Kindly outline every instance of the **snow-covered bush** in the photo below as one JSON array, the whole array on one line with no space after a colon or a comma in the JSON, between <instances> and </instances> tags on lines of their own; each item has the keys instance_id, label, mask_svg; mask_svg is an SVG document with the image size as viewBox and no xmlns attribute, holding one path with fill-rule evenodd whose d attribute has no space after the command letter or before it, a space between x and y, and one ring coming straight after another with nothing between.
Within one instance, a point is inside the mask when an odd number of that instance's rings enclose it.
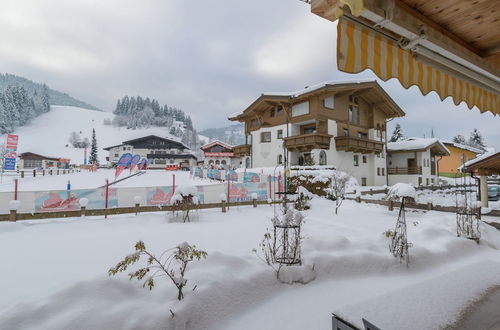
<instances>
[{"instance_id":1,"label":"snow-covered bush","mask_svg":"<svg viewBox=\"0 0 500 330\"><path fill-rule=\"evenodd\" d=\"M331 178L327 175L320 174L318 175L303 175L293 176L288 178L288 190L291 192L296 192L301 187L314 194L320 196L326 196L327 194L326 190L330 186Z\"/></svg>"},{"instance_id":2,"label":"snow-covered bush","mask_svg":"<svg viewBox=\"0 0 500 330\"><path fill-rule=\"evenodd\" d=\"M396 183L396 184L390 187L387 194L386 199L389 200L398 201L402 199L403 198L411 200L415 200L417 193L416 195L416 190L411 184L401 183Z\"/></svg>"},{"instance_id":3,"label":"snow-covered bush","mask_svg":"<svg viewBox=\"0 0 500 330\"><path fill-rule=\"evenodd\" d=\"M130 280L134 278L140 281L146 278L142 287L148 286L151 291L154 286L156 277L168 277L176 287L178 292L177 299L181 301L184 297L183 289L187 284L187 279L185 275L189 262L207 257L207 253L202 250L197 250L195 246L191 246L186 241L173 248L164 251L158 258L146 249L144 242L140 241L135 244L135 253L127 256L114 267L110 268L108 272L109 276L113 276L120 272L125 271L131 265L139 261L142 256L147 256L146 266L138 269L128 274Z\"/></svg>"},{"instance_id":4,"label":"snow-covered bush","mask_svg":"<svg viewBox=\"0 0 500 330\"><path fill-rule=\"evenodd\" d=\"M190 222L190 212L196 205L198 201L197 197L197 187L190 185L184 185L186 186L181 186L177 189L177 193L172 196L171 200L173 217L176 219L180 218L184 222Z\"/></svg>"},{"instance_id":5,"label":"snow-covered bush","mask_svg":"<svg viewBox=\"0 0 500 330\"><path fill-rule=\"evenodd\" d=\"M310 209L311 205L310 201L313 197L313 194L303 187L298 187L297 194L297 195L294 201L294 208L297 210L301 211Z\"/></svg>"},{"instance_id":6,"label":"snow-covered bush","mask_svg":"<svg viewBox=\"0 0 500 330\"><path fill-rule=\"evenodd\" d=\"M347 185L351 178L349 174L341 171L335 171L332 175L330 185L327 190L327 198L331 200L335 201L335 214L338 214L338 210L342 204L342 203L345 198L345 194Z\"/></svg>"}]
</instances>

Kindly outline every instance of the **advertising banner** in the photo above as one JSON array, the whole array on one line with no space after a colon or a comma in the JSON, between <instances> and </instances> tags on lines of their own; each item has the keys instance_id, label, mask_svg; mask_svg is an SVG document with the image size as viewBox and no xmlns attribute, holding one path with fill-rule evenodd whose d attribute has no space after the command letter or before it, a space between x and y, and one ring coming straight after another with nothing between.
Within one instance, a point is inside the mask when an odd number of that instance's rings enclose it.
<instances>
[{"instance_id":1,"label":"advertising banner","mask_svg":"<svg viewBox=\"0 0 500 330\"><path fill-rule=\"evenodd\" d=\"M82 189L72 191L62 190L38 192L35 197L35 212L53 212L62 211L79 210L80 208L79 200L84 197L88 199L87 209L101 209L105 208L105 189ZM110 188L108 198L108 208L117 207L118 203L116 189Z\"/></svg>"},{"instance_id":2,"label":"advertising banner","mask_svg":"<svg viewBox=\"0 0 500 330\"><path fill-rule=\"evenodd\" d=\"M257 194L257 200L267 200L267 190L266 183L230 183L230 189L229 196L230 202L244 201L248 201L252 200L252 194L255 193Z\"/></svg>"},{"instance_id":3,"label":"advertising banner","mask_svg":"<svg viewBox=\"0 0 500 330\"><path fill-rule=\"evenodd\" d=\"M245 172L244 177L244 181L245 183L249 183L251 182L256 183L260 182L260 178L258 174L257 173L249 172Z\"/></svg>"},{"instance_id":4,"label":"advertising banner","mask_svg":"<svg viewBox=\"0 0 500 330\"><path fill-rule=\"evenodd\" d=\"M118 161L116 170L115 171L115 180L127 166L129 166L132 160L133 156L129 153L126 153L122 155Z\"/></svg>"},{"instance_id":5,"label":"advertising banner","mask_svg":"<svg viewBox=\"0 0 500 330\"><path fill-rule=\"evenodd\" d=\"M162 205L167 205L169 204L174 192L171 186L165 187L167 186L162 186L164 187L151 187L147 188L147 199L146 201L147 205L151 206Z\"/></svg>"},{"instance_id":6,"label":"advertising banner","mask_svg":"<svg viewBox=\"0 0 500 330\"><path fill-rule=\"evenodd\" d=\"M16 161L17 153L18 139L19 139L18 135L10 134L8 134L6 138L5 148L4 163L4 170L15 170Z\"/></svg>"}]
</instances>

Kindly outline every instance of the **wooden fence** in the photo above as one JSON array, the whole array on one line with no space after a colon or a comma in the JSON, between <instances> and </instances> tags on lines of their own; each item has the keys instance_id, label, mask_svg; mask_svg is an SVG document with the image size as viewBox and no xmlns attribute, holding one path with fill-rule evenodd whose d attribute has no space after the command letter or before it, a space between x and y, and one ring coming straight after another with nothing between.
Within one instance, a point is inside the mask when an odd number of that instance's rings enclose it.
<instances>
[{"instance_id":1,"label":"wooden fence","mask_svg":"<svg viewBox=\"0 0 500 330\"><path fill-rule=\"evenodd\" d=\"M83 207L79 210L51 212L19 213L13 210L8 214L0 214L0 221L36 220L56 218L64 218L88 216L105 216L123 214L151 212L172 211L179 210L176 206L169 205L157 206L142 206L138 205L131 207L122 207L103 209L87 209ZM195 211L195 210L219 208L224 214L229 207L241 206L250 206L257 207L257 205L270 205L280 203L280 201L266 201L250 200L252 201L228 202L223 201L218 203L194 204L190 210Z\"/></svg>"},{"instance_id":2,"label":"wooden fence","mask_svg":"<svg viewBox=\"0 0 500 330\"><path fill-rule=\"evenodd\" d=\"M477 185L473 184L469 184L465 185L443 185L423 186L419 186L414 188L419 191L424 190L429 190L433 191L450 189L454 188L458 188L471 187L477 188ZM387 194L389 189L390 188L386 188L382 189L371 189L364 191L360 191L361 195ZM356 191L352 191L354 192L349 192L345 194L356 194Z\"/></svg>"}]
</instances>

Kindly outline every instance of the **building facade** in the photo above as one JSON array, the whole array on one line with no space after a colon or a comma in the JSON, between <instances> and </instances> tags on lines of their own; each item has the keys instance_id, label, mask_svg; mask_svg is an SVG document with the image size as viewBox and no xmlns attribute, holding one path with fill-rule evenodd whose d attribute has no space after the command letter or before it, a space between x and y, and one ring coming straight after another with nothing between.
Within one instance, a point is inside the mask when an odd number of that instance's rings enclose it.
<instances>
[{"instance_id":1,"label":"building facade","mask_svg":"<svg viewBox=\"0 0 500 330\"><path fill-rule=\"evenodd\" d=\"M241 167L241 159L235 157L233 150L233 146L217 140L210 143L206 144L200 148L203 152L204 161L203 164L205 166L210 166L227 168L232 167L230 168Z\"/></svg>"},{"instance_id":2,"label":"building facade","mask_svg":"<svg viewBox=\"0 0 500 330\"><path fill-rule=\"evenodd\" d=\"M126 153L130 153L133 155L139 154L142 158L146 158L150 160L149 168L163 169L168 165L176 165L184 169L188 169L197 165L197 157L191 153L189 148L182 143L174 140L154 135L147 136L126 141L119 145L103 148L109 152L107 159L111 166L115 166L122 155Z\"/></svg>"},{"instance_id":3,"label":"building facade","mask_svg":"<svg viewBox=\"0 0 500 330\"><path fill-rule=\"evenodd\" d=\"M269 93L263 94L241 113L228 119L245 123L245 144L233 148L236 157L241 157L244 167L272 167L283 163L287 155L288 165L329 165L349 173L357 179L360 185L383 185L387 183L385 150L386 136L386 121L391 118L404 116L404 112L374 80L362 82L337 82L325 83L292 93Z\"/></svg>"},{"instance_id":4,"label":"building facade","mask_svg":"<svg viewBox=\"0 0 500 330\"><path fill-rule=\"evenodd\" d=\"M437 184L439 176L439 158L450 155L449 151L443 143L436 139L413 138L402 141L387 143L388 167L387 167L389 186L401 182L406 183L410 183L416 186Z\"/></svg>"},{"instance_id":5,"label":"building facade","mask_svg":"<svg viewBox=\"0 0 500 330\"><path fill-rule=\"evenodd\" d=\"M43 169L60 168L64 169L65 168L69 168L70 164L70 159L50 157L30 152L25 152L19 155L18 169Z\"/></svg>"},{"instance_id":6,"label":"building facade","mask_svg":"<svg viewBox=\"0 0 500 330\"><path fill-rule=\"evenodd\" d=\"M440 175L449 176L453 176L460 172L459 169L464 163L475 158L481 154L485 151L465 145L460 144L449 141L442 141L447 148L450 152L450 156L444 156L438 160L439 162L439 171Z\"/></svg>"}]
</instances>

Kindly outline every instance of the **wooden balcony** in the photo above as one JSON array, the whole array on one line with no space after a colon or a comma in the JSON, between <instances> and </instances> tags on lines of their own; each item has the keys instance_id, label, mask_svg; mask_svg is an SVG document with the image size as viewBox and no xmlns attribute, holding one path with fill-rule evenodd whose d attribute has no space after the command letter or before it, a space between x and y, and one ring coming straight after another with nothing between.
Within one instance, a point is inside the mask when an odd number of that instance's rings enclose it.
<instances>
[{"instance_id":1,"label":"wooden balcony","mask_svg":"<svg viewBox=\"0 0 500 330\"><path fill-rule=\"evenodd\" d=\"M384 148L384 143L379 141L348 136L335 136L336 147L337 151L343 151L361 153L381 153Z\"/></svg>"},{"instance_id":2,"label":"wooden balcony","mask_svg":"<svg viewBox=\"0 0 500 330\"><path fill-rule=\"evenodd\" d=\"M284 138L286 148L290 151L310 151L313 149L329 149L332 136L327 134L317 133L311 133L309 134L305 134Z\"/></svg>"},{"instance_id":3,"label":"wooden balcony","mask_svg":"<svg viewBox=\"0 0 500 330\"><path fill-rule=\"evenodd\" d=\"M233 147L233 149L234 157L238 158L246 156L250 156L251 152L251 145L249 144L243 144Z\"/></svg>"},{"instance_id":4,"label":"wooden balcony","mask_svg":"<svg viewBox=\"0 0 500 330\"><path fill-rule=\"evenodd\" d=\"M422 167L409 167L411 168L405 167L395 167L391 168L387 168L387 171L388 175L421 175L422 173Z\"/></svg>"}]
</instances>

